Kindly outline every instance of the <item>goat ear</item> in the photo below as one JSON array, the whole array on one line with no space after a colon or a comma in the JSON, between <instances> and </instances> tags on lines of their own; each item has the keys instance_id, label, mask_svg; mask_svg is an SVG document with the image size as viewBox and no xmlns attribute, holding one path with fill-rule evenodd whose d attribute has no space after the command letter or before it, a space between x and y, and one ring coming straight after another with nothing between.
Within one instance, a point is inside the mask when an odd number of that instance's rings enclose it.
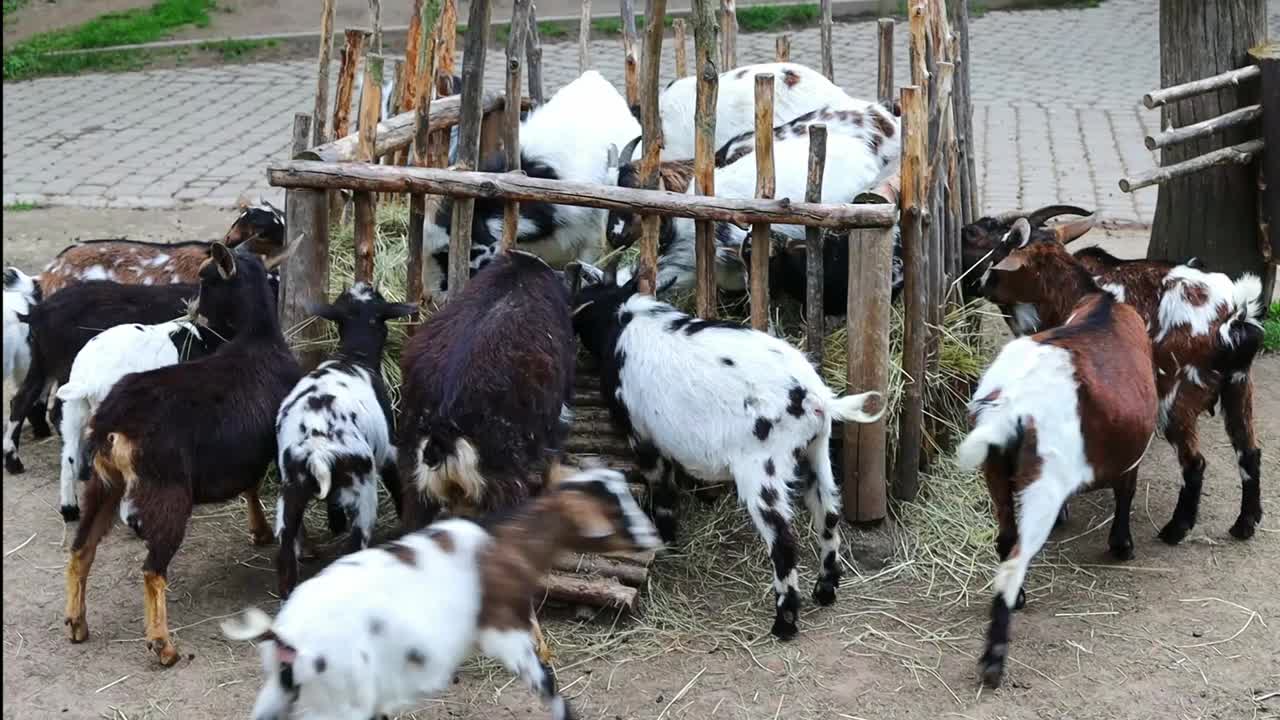
<instances>
[{"instance_id":1,"label":"goat ear","mask_svg":"<svg viewBox=\"0 0 1280 720\"><path fill-rule=\"evenodd\" d=\"M215 263L220 275L224 280L228 280L235 276L236 272L236 266L234 254L226 245L220 242L214 242L210 250L211 257Z\"/></svg>"},{"instance_id":2,"label":"goat ear","mask_svg":"<svg viewBox=\"0 0 1280 720\"><path fill-rule=\"evenodd\" d=\"M379 315L381 319L386 320L404 317L411 315L418 310L416 304L404 303L388 303L380 310Z\"/></svg>"},{"instance_id":3,"label":"goat ear","mask_svg":"<svg viewBox=\"0 0 1280 720\"><path fill-rule=\"evenodd\" d=\"M288 244L282 251L274 256L264 259L264 266L269 271L279 266L294 253L306 237L306 232L298 234L293 241Z\"/></svg>"},{"instance_id":4,"label":"goat ear","mask_svg":"<svg viewBox=\"0 0 1280 720\"><path fill-rule=\"evenodd\" d=\"M992 271L1011 272L1021 269L1025 264L1026 260L1024 253L1014 252L1007 256L994 266L992 267Z\"/></svg>"},{"instance_id":5,"label":"goat ear","mask_svg":"<svg viewBox=\"0 0 1280 720\"><path fill-rule=\"evenodd\" d=\"M307 314L335 322L337 322L341 317L334 305L325 303L307 303L306 308Z\"/></svg>"},{"instance_id":6,"label":"goat ear","mask_svg":"<svg viewBox=\"0 0 1280 720\"><path fill-rule=\"evenodd\" d=\"M220 626L227 637L234 640L248 640L257 641L275 638L272 629L272 619L264 612L255 607L249 607L241 616L223 621Z\"/></svg>"},{"instance_id":7,"label":"goat ear","mask_svg":"<svg viewBox=\"0 0 1280 720\"><path fill-rule=\"evenodd\" d=\"M1030 240L1031 234L1031 228L1030 224L1026 218L1020 218L1013 223L1012 227L1001 242L1013 248L1022 248L1026 246Z\"/></svg>"}]
</instances>

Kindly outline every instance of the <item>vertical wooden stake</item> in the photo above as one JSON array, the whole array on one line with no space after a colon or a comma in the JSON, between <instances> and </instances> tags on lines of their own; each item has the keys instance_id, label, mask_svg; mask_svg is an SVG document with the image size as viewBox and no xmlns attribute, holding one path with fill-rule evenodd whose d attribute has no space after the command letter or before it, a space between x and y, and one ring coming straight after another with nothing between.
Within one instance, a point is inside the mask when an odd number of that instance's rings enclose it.
<instances>
[{"instance_id":1,"label":"vertical wooden stake","mask_svg":"<svg viewBox=\"0 0 1280 720\"><path fill-rule=\"evenodd\" d=\"M658 174L660 155L664 142L658 102L660 90L659 79L661 63L666 0L648 0L646 11L646 29L644 49L643 84L641 90L641 120L643 153L641 161L641 181L644 187L656 189L658 185ZM661 218L656 215L646 215L641 218L640 256L637 271L640 292L652 294L656 292L658 237Z\"/></svg>"},{"instance_id":2,"label":"vertical wooden stake","mask_svg":"<svg viewBox=\"0 0 1280 720\"><path fill-rule=\"evenodd\" d=\"M507 57L507 73L506 100L503 117L503 135L507 172L520 172L520 102L522 83L521 64L525 51L525 36L528 31L531 0L514 0L513 13L506 51ZM516 247L518 230L519 204L516 200L504 203L504 217L501 249L506 252Z\"/></svg>"},{"instance_id":3,"label":"vertical wooden stake","mask_svg":"<svg viewBox=\"0 0 1280 720\"><path fill-rule=\"evenodd\" d=\"M378 120L382 103L382 89L384 66L384 59L382 55L374 53L366 57L360 109L360 118L358 161L368 163L376 162L375 149ZM373 282L376 224L376 207L374 194L366 191L355 191L354 196L354 224L355 264L354 277L357 282Z\"/></svg>"},{"instance_id":4,"label":"vertical wooden stake","mask_svg":"<svg viewBox=\"0 0 1280 720\"><path fill-rule=\"evenodd\" d=\"M312 145L319 145L327 142L328 138L325 131L328 114L329 77L333 42L333 29L334 0L324 0L320 30L320 45L318 61L318 76L316 98L311 122L312 136Z\"/></svg>"},{"instance_id":5,"label":"vertical wooden stake","mask_svg":"<svg viewBox=\"0 0 1280 720\"><path fill-rule=\"evenodd\" d=\"M736 14L736 0L721 0L721 11L722 73L737 67L736 45L738 25Z\"/></svg>"},{"instance_id":6,"label":"vertical wooden stake","mask_svg":"<svg viewBox=\"0 0 1280 720\"><path fill-rule=\"evenodd\" d=\"M321 190L294 189L286 191L286 238L295 239L300 235L306 235L291 258L281 268L279 315L282 328L291 341L303 343L320 338L322 328L317 324L297 328L308 316L308 305L325 301L329 282L328 209L328 192ZM305 149L310 129L310 116L298 112L295 116L292 148L295 155ZM307 371L316 366L325 355L317 347L299 352L299 361Z\"/></svg>"},{"instance_id":7,"label":"vertical wooden stake","mask_svg":"<svg viewBox=\"0 0 1280 720\"><path fill-rule=\"evenodd\" d=\"M334 109L333 134L334 140L350 135L349 122L356 71L362 58L364 47L370 35L369 31L357 28L347 28L345 32L345 44L342 55Z\"/></svg>"},{"instance_id":8,"label":"vertical wooden stake","mask_svg":"<svg viewBox=\"0 0 1280 720\"><path fill-rule=\"evenodd\" d=\"M420 29L421 39L415 56L408 58L406 75L413 77L414 97L409 99L415 113L415 131L411 149L414 166L428 167L430 142L429 119L431 101L434 89L432 79L435 73L436 28L441 12L441 0L416 0L415 5L418 12L415 21ZM409 203L410 214L407 243L406 294L405 301L423 306L423 235L426 216L426 195L412 194ZM410 333L416 326L419 313L415 313Z\"/></svg>"},{"instance_id":9,"label":"vertical wooden stake","mask_svg":"<svg viewBox=\"0 0 1280 720\"><path fill-rule=\"evenodd\" d=\"M928 197L924 194L925 134L927 130L927 113L923 88L914 85L902 87L901 96L904 140L901 176L901 204L904 212L900 222L905 277L904 300L904 329L902 371L906 377L899 423L899 445L895 468L894 496L903 500L913 500L919 489L919 470L922 447L923 418L923 391L926 381L927 283L924 253L927 247L923 224L923 210Z\"/></svg>"},{"instance_id":10,"label":"vertical wooden stake","mask_svg":"<svg viewBox=\"0 0 1280 720\"><path fill-rule=\"evenodd\" d=\"M823 362L824 350L825 322L824 301L823 232L821 228L807 227L806 232L806 348L810 361L820 368ZM814 203L820 202L825 168L827 135L826 125L819 123L809 127L808 173L805 200ZM851 245L849 249L852 254L855 248Z\"/></svg>"},{"instance_id":11,"label":"vertical wooden stake","mask_svg":"<svg viewBox=\"0 0 1280 720\"><path fill-rule=\"evenodd\" d=\"M700 195L711 196L715 195L714 172L714 156L718 148L715 141L719 71L717 67L717 27L714 0L692 0L697 80L695 118L695 170L696 190ZM700 317L711 319L716 316L717 291L715 266L716 262L715 223L708 221L697 221L695 225L696 233L695 277L696 283L696 311Z\"/></svg>"},{"instance_id":12,"label":"vertical wooden stake","mask_svg":"<svg viewBox=\"0 0 1280 720\"><path fill-rule=\"evenodd\" d=\"M777 62L790 62L791 41L789 35L783 34L775 37L775 58Z\"/></svg>"},{"instance_id":13,"label":"vertical wooden stake","mask_svg":"<svg viewBox=\"0 0 1280 720\"><path fill-rule=\"evenodd\" d=\"M529 95L535 107L543 104L545 100L542 73L542 49L536 11L536 4L531 2L529 11L527 48L528 81Z\"/></svg>"},{"instance_id":14,"label":"vertical wooden stake","mask_svg":"<svg viewBox=\"0 0 1280 720\"><path fill-rule=\"evenodd\" d=\"M445 0L442 6L441 18L437 27L437 54L436 59L437 89L437 97L455 94L451 88L453 77L456 73L457 35L457 0Z\"/></svg>"},{"instance_id":15,"label":"vertical wooden stake","mask_svg":"<svg viewBox=\"0 0 1280 720\"><path fill-rule=\"evenodd\" d=\"M688 75L687 66L687 47L686 24L684 19L675 19L673 22L673 29L675 49L675 71L677 79Z\"/></svg>"},{"instance_id":16,"label":"vertical wooden stake","mask_svg":"<svg viewBox=\"0 0 1280 720\"><path fill-rule=\"evenodd\" d=\"M894 87L894 68L893 41L895 22L890 18L878 19L878 63L877 90L878 102L891 109L895 98Z\"/></svg>"},{"instance_id":17,"label":"vertical wooden stake","mask_svg":"<svg viewBox=\"0 0 1280 720\"><path fill-rule=\"evenodd\" d=\"M487 44L487 35L491 17L491 0L472 0L468 19L463 58L461 110L456 163L463 169L475 169L479 164L482 115L482 93ZM450 295L455 295L464 289L469 280L471 237L471 228L474 216L474 199L460 197L455 201L450 234L449 267L447 281Z\"/></svg>"},{"instance_id":18,"label":"vertical wooden stake","mask_svg":"<svg viewBox=\"0 0 1280 720\"><path fill-rule=\"evenodd\" d=\"M589 45L591 28L591 0L582 0L580 16L579 37L578 46L579 74L586 72L590 67Z\"/></svg>"},{"instance_id":19,"label":"vertical wooden stake","mask_svg":"<svg viewBox=\"0 0 1280 720\"><path fill-rule=\"evenodd\" d=\"M636 46L637 33L635 19L634 0L620 0L620 6L622 30L622 42L624 54L624 69L625 95L628 105L633 108L639 105L640 99L640 84L638 68L638 52Z\"/></svg>"},{"instance_id":20,"label":"vertical wooden stake","mask_svg":"<svg viewBox=\"0 0 1280 720\"><path fill-rule=\"evenodd\" d=\"M774 196L775 184L773 149L773 126L774 78L772 74L763 73L755 75L755 144L756 166L756 198L770 199ZM755 330L768 331L770 310L768 271L771 247L770 228L769 223L754 223L751 230L751 274L750 301L751 325Z\"/></svg>"},{"instance_id":21,"label":"vertical wooden stake","mask_svg":"<svg viewBox=\"0 0 1280 720\"><path fill-rule=\"evenodd\" d=\"M369 0L370 13L370 17L372 28L373 50L378 54L383 54L381 18L381 0Z\"/></svg>"},{"instance_id":22,"label":"vertical wooden stake","mask_svg":"<svg viewBox=\"0 0 1280 720\"><path fill-rule=\"evenodd\" d=\"M889 391L892 240L893 228L852 230L849 234L847 312L847 393L857 393L875 390L887 397ZM887 419L883 417L873 424L844 423L844 472L842 487L844 515L849 522L863 524L882 521L887 515Z\"/></svg>"},{"instance_id":23,"label":"vertical wooden stake","mask_svg":"<svg viewBox=\"0 0 1280 720\"><path fill-rule=\"evenodd\" d=\"M832 35L833 20L832 15L832 0L821 0L820 39L822 72L828 79L834 82Z\"/></svg>"}]
</instances>

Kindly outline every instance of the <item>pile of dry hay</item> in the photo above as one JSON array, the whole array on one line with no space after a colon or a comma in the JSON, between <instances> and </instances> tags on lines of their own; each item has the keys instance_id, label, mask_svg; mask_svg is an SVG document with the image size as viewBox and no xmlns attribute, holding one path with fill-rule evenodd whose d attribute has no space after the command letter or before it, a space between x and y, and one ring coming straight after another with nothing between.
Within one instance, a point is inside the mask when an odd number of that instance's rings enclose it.
<instances>
[{"instance_id":1,"label":"pile of dry hay","mask_svg":"<svg viewBox=\"0 0 1280 720\"><path fill-rule=\"evenodd\" d=\"M682 648L743 650L754 657L753 647L767 633L764 618L772 602L770 586L771 568L758 536L731 494L710 505L688 498L682 503L681 536L677 547L666 550L653 569L641 613L622 624L612 611L548 625L547 630L558 653L583 658L615 653L625 644L627 656L641 656ZM935 461L922 479L922 491L917 501L894 505L893 558L886 566L864 574L846 548L843 559L847 570L844 595L864 594L893 581L909 581L927 597L949 603L968 603L969 595L988 583L994 564L994 528L985 486L975 474L959 471L951 464L948 443L962 432L968 387L988 364L992 349L973 318L982 312L976 305L950 310L942 330L937 379L928 383L926 400L932 432L925 435ZM383 204L377 211L375 282L384 296L393 301L404 299L408 212L405 204ZM353 283L353 249L351 227L335 227L331 235L331 296ZM901 361L902 318L896 306L891 324L890 443L896 447L897 419L903 385ZM836 393L844 393L846 333L843 324L825 337L826 359L821 373ZM400 381L398 361L408 323L394 323L382 370L395 402ZM775 332L797 343L803 332L798 306L780 301L772 319ZM822 632L821 623L839 623L841 618L826 612L805 617L805 632ZM744 319L748 315L745 301L721 306L721 317ZM816 545L801 553L802 577L813 578ZM306 347L336 348L336 330L327 322L324 337ZM674 303L688 310L693 298L681 297Z\"/></svg>"}]
</instances>

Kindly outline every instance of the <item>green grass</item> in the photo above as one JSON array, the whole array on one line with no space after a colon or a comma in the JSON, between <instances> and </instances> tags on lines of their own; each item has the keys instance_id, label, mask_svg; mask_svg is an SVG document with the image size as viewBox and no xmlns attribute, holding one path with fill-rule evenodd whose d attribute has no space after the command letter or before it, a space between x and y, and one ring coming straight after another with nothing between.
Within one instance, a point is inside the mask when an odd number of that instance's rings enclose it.
<instances>
[{"instance_id":1,"label":"green grass","mask_svg":"<svg viewBox=\"0 0 1280 720\"><path fill-rule=\"evenodd\" d=\"M20 9L29 3L29 0L3 0L3 15L6 19L12 13Z\"/></svg>"},{"instance_id":2,"label":"green grass","mask_svg":"<svg viewBox=\"0 0 1280 720\"><path fill-rule=\"evenodd\" d=\"M219 52L224 60L236 60L251 52L265 48L275 48L278 44L277 40L224 40L201 43L196 47L203 51Z\"/></svg>"},{"instance_id":3,"label":"green grass","mask_svg":"<svg viewBox=\"0 0 1280 720\"><path fill-rule=\"evenodd\" d=\"M104 14L78 26L41 33L16 44L4 51L4 80L11 81L42 75L104 70L124 70L142 66L148 54L141 51L126 51L72 55L48 55L55 51L80 50L150 42L168 37L173 31L191 25L204 28L210 21L209 13L215 6L214 0L159 0L151 7ZM9 12L9 0L5 0L5 13Z\"/></svg>"},{"instance_id":4,"label":"green grass","mask_svg":"<svg viewBox=\"0 0 1280 720\"><path fill-rule=\"evenodd\" d=\"M622 31L622 23L621 18L603 18L591 21L592 28L595 32L608 35L621 35ZM636 23L637 35L642 35L645 27L645 17L641 14L637 14L635 19ZM674 21L672 16L668 15L664 17L664 27L671 27Z\"/></svg>"},{"instance_id":5,"label":"green grass","mask_svg":"<svg viewBox=\"0 0 1280 720\"><path fill-rule=\"evenodd\" d=\"M23 212L36 209L38 205L32 202L21 202L3 206L3 210L6 212Z\"/></svg>"},{"instance_id":6,"label":"green grass","mask_svg":"<svg viewBox=\"0 0 1280 720\"><path fill-rule=\"evenodd\" d=\"M538 30L540 39L562 39L570 36L570 24L550 21L538 21ZM510 34L510 22L495 26L494 30L496 39L500 44L506 44ZM465 35L465 26L459 25L456 31L460 37Z\"/></svg>"},{"instance_id":7,"label":"green grass","mask_svg":"<svg viewBox=\"0 0 1280 720\"><path fill-rule=\"evenodd\" d=\"M791 27L809 25L818 22L820 15L820 7L815 4L805 4L803 5L771 5L739 7L737 11L739 30L746 32L769 32Z\"/></svg>"},{"instance_id":8,"label":"green grass","mask_svg":"<svg viewBox=\"0 0 1280 720\"><path fill-rule=\"evenodd\" d=\"M1273 302L1270 306L1267 318L1263 321L1264 333L1263 347L1267 352L1280 352L1280 302Z\"/></svg>"}]
</instances>

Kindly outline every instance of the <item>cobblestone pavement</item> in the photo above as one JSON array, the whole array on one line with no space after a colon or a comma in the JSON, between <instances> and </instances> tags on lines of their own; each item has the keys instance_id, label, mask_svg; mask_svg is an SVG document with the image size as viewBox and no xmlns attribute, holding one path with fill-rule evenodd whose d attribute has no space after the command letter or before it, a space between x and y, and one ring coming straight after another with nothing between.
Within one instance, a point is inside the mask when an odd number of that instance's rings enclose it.
<instances>
[{"instance_id":1,"label":"cobblestone pavement","mask_svg":"<svg viewBox=\"0 0 1280 720\"><path fill-rule=\"evenodd\" d=\"M187 202L230 206L242 192L259 192L277 200L282 193L265 185L265 163L286 156L293 113L313 107L314 62L291 62L46 79L5 85L3 96L3 201L124 207L167 207ZM1157 3L1150 0L1110 0L1093 9L990 12L971 21L975 142L984 208L992 211L1061 201L1099 208L1107 221L1148 223L1154 213L1155 188L1130 195L1118 191L1119 177L1153 166L1158 160L1142 146L1142 135L1159 127L1158 113L1141 109L1140 96L1158 85ZM836 81L857 97L874 97L876 50L874 21L837 24L834 34ZM550 93L577 75L577 45L557 43L544 49L544 75ZM617 41L597 41L591 45L592 63L621 88L622 57ZM740 64L772 60L774 34L752 34L739 37ZM792 33L792 59L815 67L820 60L817 28ZM491 49L486 85L502 87L501 49ZM906 31L898 25L896 68L906 73ZM1280 6L1274 5L1268 20L1272 36L1280 35ZM673 53L668 45L662 73L671 78Z\"/></svg>"}]
</instances>

